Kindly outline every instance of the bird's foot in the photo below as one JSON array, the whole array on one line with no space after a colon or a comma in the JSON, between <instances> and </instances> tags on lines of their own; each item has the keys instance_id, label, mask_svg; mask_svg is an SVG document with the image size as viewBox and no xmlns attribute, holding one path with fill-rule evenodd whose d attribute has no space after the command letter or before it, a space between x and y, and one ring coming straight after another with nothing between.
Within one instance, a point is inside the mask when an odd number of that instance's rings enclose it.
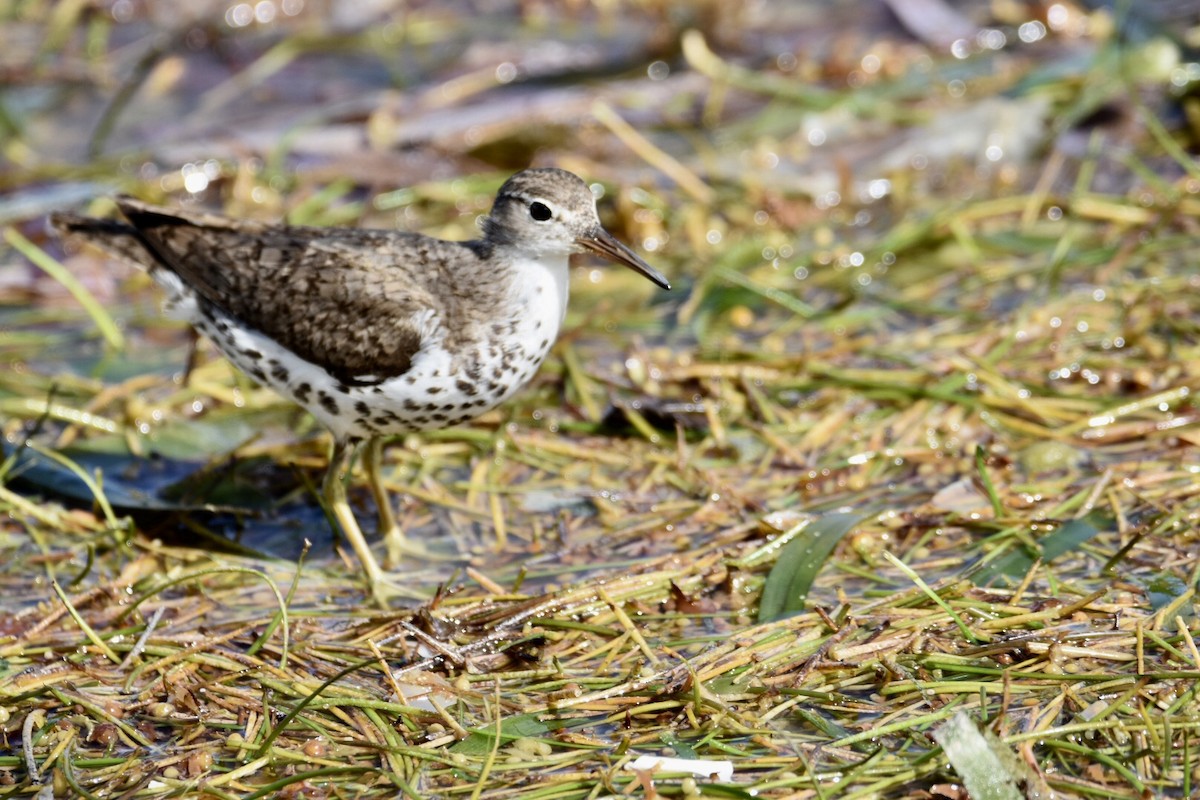
<instances>
[{"instance_id":1,"label":"bird's foot","mask_svg":"<svg viewBox=\"0 0 1200 800\"><path fill-rule=\"evenodd\" d=\"M417 558L427 560L436 557L421 541L409 540L398 526L388 528L384 528L382 536L385 548L384 568L393 569L409 558Z\"/></svg>"},{"instance_id":2,"label":"bird's foot","mask_svg":"<svg viewBox=\"0 0 1200 800\"><path fill-rule=\"evenodd\" d=\"M384 610L391 610L394 601L402 600L407 601L427 601L431 595L427 592L423 592L411 585L403 582L399 576L385 575L378 575L373 579L368 578L368 587L372 600L377 607Z\"/></svg>"}]
</instances>

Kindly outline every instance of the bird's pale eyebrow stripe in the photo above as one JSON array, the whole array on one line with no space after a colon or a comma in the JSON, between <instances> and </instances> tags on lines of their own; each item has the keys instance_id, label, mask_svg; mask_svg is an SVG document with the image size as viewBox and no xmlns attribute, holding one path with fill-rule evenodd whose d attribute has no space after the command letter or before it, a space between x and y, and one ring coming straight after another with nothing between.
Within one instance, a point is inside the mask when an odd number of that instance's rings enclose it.
<instances>
[{"instance_id":1,"label":"bird's pale eyebrow stripe","mask_svg":"<svg viewBox=\"0 0 1200 800\"><path fill-rule=\"evenodd\" d=\"M522 202L529 203L537 201L545 203L548 205L552 205L551 203L543 198L529 195L522 192L514 192L510 191L504 193L504 197L516 199Z\"/></svg>"}]
</instances>

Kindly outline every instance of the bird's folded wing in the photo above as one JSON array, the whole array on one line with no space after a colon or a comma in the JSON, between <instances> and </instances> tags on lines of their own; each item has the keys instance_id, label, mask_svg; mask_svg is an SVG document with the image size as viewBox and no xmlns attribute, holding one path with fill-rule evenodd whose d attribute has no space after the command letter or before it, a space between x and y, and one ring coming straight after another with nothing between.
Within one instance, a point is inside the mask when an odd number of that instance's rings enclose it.
<instances>
[{"instance_id":1,"label":"bird's folded wing","mask_svg":"<svg viewBox=\"0 0 1200 800\"><path fill-rule=\"evenodd\" d=\"M202 302L221 311L245 327L258 331L348 384L374 383L404 374L445 311L426 285L437 276L413 273L411 264L423 264L432 271L438 268L425 260L404 257L422 249L423 236L356 229L271 226L207 214L179 213L124 199L118 202L131 224L61 215L51 219L54 227L152 271L164 268L178 275Z\"/></svg>"}]
</instances>

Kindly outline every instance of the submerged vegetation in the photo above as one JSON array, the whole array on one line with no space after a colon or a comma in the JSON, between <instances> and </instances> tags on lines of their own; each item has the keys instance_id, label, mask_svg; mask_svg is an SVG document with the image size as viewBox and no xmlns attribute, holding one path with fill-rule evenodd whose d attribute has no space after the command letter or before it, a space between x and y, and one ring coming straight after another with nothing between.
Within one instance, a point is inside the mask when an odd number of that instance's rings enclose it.
<instances>
[{"instance_id":1,"label":"submerged vegetation","mask_svg":"<svg viewBox=\"0 0 1200 800\"><path fill-rule=\"evenodd\" d=\"M0 417L5 443L0 478L0 796L593 798L606 797L1189 797L1200 779L1196 582L1200 577L1200 319L1197 23L1162 3L1094 11L1069 3L994 4L965 16L940 3L888 4L531 3L484 11L470 4L0 3L5 81L0 93ZM373 609L317 498L328 442L318 426L159 315L154 285L133 269L49 239L43 217L64 206L111 214L114 192L268 220L396 227L467 239L503 178L528 163L560 165L596 181L606 225L672 278L665 297L634 275L580 261L565 333L533 384L513 402L470 425L393 442L386 476L405 529L432 552L400 569L415 598L405 607ZM354 480L351 499L369 520L370 494Z\"/></svg>"}]
</instances>

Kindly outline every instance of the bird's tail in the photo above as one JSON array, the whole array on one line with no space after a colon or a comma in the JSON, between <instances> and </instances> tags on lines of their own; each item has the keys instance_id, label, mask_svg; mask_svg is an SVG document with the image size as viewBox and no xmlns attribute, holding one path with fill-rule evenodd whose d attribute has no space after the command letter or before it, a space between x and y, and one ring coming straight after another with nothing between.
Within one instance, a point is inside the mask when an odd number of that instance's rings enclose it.
<instances>
[{"instance_id":1,"label":"bird's tail","mask_svg":"<svg viewBox=\"0 0 1200 800\"><path fill-rule=\"evenodd\" d=\"M94 218L57 211L49 216L49 227L63 239L92 245L113 256L132 263L142 269L149 269L155 262L153 255L148 251L141 237L133 226L120 221Z\"/></svg>"}]
</instances>

